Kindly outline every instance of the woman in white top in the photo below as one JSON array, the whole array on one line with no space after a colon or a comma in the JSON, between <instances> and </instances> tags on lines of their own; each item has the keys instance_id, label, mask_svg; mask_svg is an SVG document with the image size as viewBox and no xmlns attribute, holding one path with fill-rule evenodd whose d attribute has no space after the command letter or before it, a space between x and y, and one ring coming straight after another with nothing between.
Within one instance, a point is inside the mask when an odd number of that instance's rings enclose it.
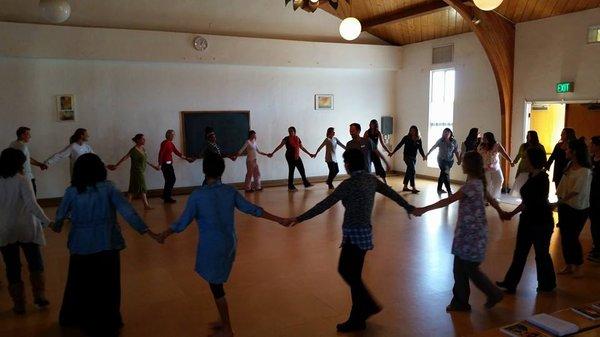
<instances>
[{"instance_id":1,"label":"woman in white top","mask_svg":"<svg viewBox=\"0 0 600 337\"><path fill-rule=\"evenodd\" d=\"M22 249L27 261L34 298L34 303L39 307L45 307L49 305L44 293L43 262L39 246L45 244L45 238L43 232L43 225L47 226L50 221L36 201L31 182L23 174L23 168L26 158L22 152L16 149L9 148L2 151L0 158L0 250L6 266L6 273L9 284L9 291L14 303L13 311L18 314L25 314L25 299L24 286L21 276L20 250Z\"/></svg>"},{"instance_id":2,"label":"woman in white top","mask_svg":"<svg viewBox=\"0 0 600 337\"><path fill-rule=\"evenodd\" d=\"M329 171L328 177L326 183L329 189L334 189L333 181L339 172L339 167L337 161L336 150L338 145L345 150L347 148L335 137L335 131L333 127L329 127L326 133L326 137L315 153L313 159L318 154L320 150L324 147L326 148L325 157L325 162L327 163Z\"/></svg>"},{"instance_id":3,"label":"woman in white top","mask_svg":"<svg viewBox=\"0 0 600 337\"><path fill-rule=\"evenodd\" d=\"M78 128L75 132L70 138L70 144L66 147L60 151L56 153L47 159L44 163L45 165L50 166L60 161L65 158L70 157L70 172L72 175L73 166L75 162L81 155L94 152L90 145L86 142L89 140L89 136L87 130L82 128Z\"/></svg>"},{"instance_id":4,"label":"woman in white top","mask_svg":"<svg viewBox=\"0 0 600 337\"><path fill-rule=\"evenodd\" d=\"M258 191L262 190L260 178L260 172L259 167L257 161L257 153L266 156L271 157L271 155L260 151L257 144L256 139L256 132L250 129L247 140L234 158L234 159L242 155L246 151L247 155L246 160L247 172L246 174L244 187L245 191L249 193L254 191Z\"/></svg>"},{"instance_id":5,"label":"woman in white top","mask_svg":"<svg viewBox=\"0 0 600 337\"><path fill-rule=\"evenodd\" d=\"M494 199L498 199L500 197L503 181L503 176L500 164L500 155L512 164L512 160L505 150L502 145L496 142L494 134L490 132L487 132L483 135L481 143L478 148L478 152L482 155L484 162L485 175L487 183L487 191Z\"/></svg>"},{"instance_id":6,"label":"woman in white top","mask_svg":"<svg viewBox=\"0 0 600 337\"><path fill-rule=\"evenodd\" d=\"M586 145L583 139L569 141L566 151L566 157L570 162L557 188L559 226L561 235L561 242L563 255L566 265L558 274L580 274L580 267L583 263L583 254L579 236L584 226L588 216L591 185L592 181L592 173L589 153Z\"/></svg>"}]
</instances>

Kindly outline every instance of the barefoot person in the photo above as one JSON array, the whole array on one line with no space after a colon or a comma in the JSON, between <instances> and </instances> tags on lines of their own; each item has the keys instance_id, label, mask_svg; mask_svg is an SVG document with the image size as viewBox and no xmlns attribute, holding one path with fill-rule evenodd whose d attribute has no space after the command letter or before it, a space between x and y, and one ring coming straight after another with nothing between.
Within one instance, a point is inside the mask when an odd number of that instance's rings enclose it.
<instances>
[{"instance_id":1,"label":"barefoot person","mask_svg":"<svg viewBox=\"0 0 600 337\"><path fill-rule=\"evenodd\" d=\"M454 139L452 130L446 127L443 131L442 137L431 147L425 157L425 161L430 153L439 148L437 159L438 165L440 170L440 174L438 180L437 191L439 195L446 193L450 195L452 194L450 183L450 171L454 163L453 157L456 156L458 165L462 164L458 149L458 145L455 139ZM446 191L441 187L446 186Z\"/></svg>"},{"instance_id":2,"label":"barefoot person","mask_svg":"<svg viewBox=\"0 0 600 337\"><path fill-rule=\"evenodd\" d=\"M314 159L314 155L307 151L304 147L300 138L296 134L296 128L292 125L288 130L289 135L283 138L281 142L269 155L272 156L280 149L284 146L286 147L285 157L288 164L288 191L293 192L298 191L294 185L294 172L296 168L299 171L305 188L313 186L306 177L304 166L301 158L300 157L300 149Z\"/></svg>"},{"instance_id":3,"label":"barefoot person","mask_svg":"<svg viewBox=\"0 0 600 337\"><path fill-rule=\"evenodd\" d=\"M452 246L452 253L454 257L454 265L453 269L454 277L453 298L451 302L446 308L446 312L457 311L470 311L471 307L469 303L470 291L469 280L487 296L486 308L491 308L503 299L502 291L493 284L489 279L479 268L484 259L487 242L487 221L485 213L484 199L488 200L498 212L502 214L497 201L488 194L485 187L485 176L483 164L483 159L478 152L469 152L464 155L463 171L467 176L467 181L458 192L429 206L415 209L413 213L418 216L435 209L445 207L459 200L458 216L454 240Z\"/></svg>"},{"instance_id":4,"label":"barefoot person","mask_svg":"<svg viewBox=\"0 0 600 337\"><path fill-rule=\"evenodd\" d=\"M502 218L509 221L514 215L521 213L519 222L513 259L503 281L496 282L497 286L504 289L508 293L515 293L525 267L530 249L534 246L538 285L537 292L550 292L556 287L556 278L552 259L549 252L551 239L554 229L554 221L551 207L548 200L550 182L547 173L543 171L546 161L546 152L540 147L529 147L523 155L524 167L529 171L528 178L520 189L519 193L522 199L522 203L510 213L506 213Z\"/></svg>"},{"instance_id":5,"label":"barefoot person","mask_svg":"<svg viewBox=\"0 0 600 337\"><path fill-rule=\"evenodd\" d=\"M198 244L195 271L209 283L220 317L221 321L216 327L221 330L217 335L225 337L234 336L229 316L228 304L225 295L223 285L229 278L235 257L237 242L234 221L235 209L251 215L282 223L282 219L267 212L248 201L232 187L224 184L220 180L225 168L224 159L214 154L209 154L203 161L203 170L206 177L206 184L196 189L188 199L185 209L180 218L161 234L162 240L174 233L179 233L185 230L192 221L197 220L200 240Z\"/></svg>"},{"instance_id":6,"label":"barefoot person","mask_svg":"<svg viewBox=\"0 0 600 337\"><path fill-rule=\"evenodd\" d=\"M257 138L255 130L250 130L248 136L248 140L244 143L243 147L239 150L236 156L231 159L235 160L239 156L246 152L246 164L247 170L244 187L245 192L261 191L262 189L260 177L260 172L257 160L257 154L268 156L270 155L259 150L259 148L256 140Z\"/></svg>"},{"instance_id":7,"label":"barefoot person","mask_svg":"<svg viewBox=\"0 0 600 337\"><path fill-rule=\"evenodd\" d=\"M379 129L378 121L376 119L372 119L369 124L369 129L365 131L363 137L372 141L374 149L377 149L379 143L383 148L388 155L390 152L383 140L383 137ZM376 175L382 178L383 182L387 185L386 176L386 171L383 167L381 162L382 158L375 154L371 154L371 160L375 168Z\"/></svg>"},{"instance_id":8,"label":"barefoot person","mask_svg":"<svg viewBox=\"0 0 600 337\"><path fill-rule=\"evenodd\" d=\"M415 168L417 155L417 150L421 155L424 161L425 160L425 156L420 135L417 126L414 125L409 128L408 134L404 136L400 142L389 155L391 158L404 144L404 161L407 166L403 182L403 191L409 191L415 194L419 193L415 186L415 180L416 172ZM412 189L407 188L410 182Z\"/></svg>"},{"instance_id":9,"label":"barefoot person","mask_svg":"<svg viewBox=\"0 0 600 337\"><path fill-rule=\"evenodd\" d=\"M389 198L405 209L410 214L414 208L390 187L365 171L365 158L359 149L349 149L343 154L345 168L351 176L340 184L329 196L309 210L296 218L289 218L286 222L292 225L308 220L322 213L333 206L341 200L345 208L344 219L342 227L343 235L341 251L338 270L343 279L351 287L352 307L348 320L337 325L337 331L342 332L358 331L366 329L366 320L371 316L377 313L382 309L372 296L364 284L361 276L366 253L373 248L371 219L376 191Z\"/></svg>"},{"instance_id":10,"label":"barefoot person","mask_svg":"<svg viewBox=\"0 0 600 337\"><path fill-rule=\"evenodd\" d=\"M72 326L81 328L86 334L93 336L116 336L123 325L120 309L121 291L120 251L126 247L116 215L117 211L139 234L148 234L157 241L159 236L150 230L117 188L110 182L106 180L107 174L105 165L97 155L89 153L78 158L74 165L71 186L66 190L56 214L56 224L50 227L56 232L60 232L65 220L70 216L70 230L67 243L70 254L68 272L59 320L60 326Z\"/></svg>"},{"instance_id":11,"label":"barefoot person","mask_svg":"<svg viewBox=\"0 0 600 337\"><path fill-rule=\"evenodd\" d=\"M143 134L137 134L131 139L135 144L126 155L121 158L115 165L108 165L108 169L112 171L116 170L120 164L129 158L131 159L130 178L128 192L128 201L131 202L134 197L141 196L145 209L148 210L154 209L149 204L146 193L147 190L145 180L146 165L149 165L156 170L161 170L158 166L148 162L148 158L145 149L145 138Z\"/></svg>"},{"instance_id":12,"label":"barefoot person","mask_svg":"<svg viewBox=\"0 0 600 337\"><path fill-rule=\"evenodd\" d=\"M13 312L17 314L24 314L26 309L25 290L21 272L21 261L20 252L23 251L28 265L29 273L35 305L40 308L48 306L49 302L45 296L45 290L44 265L41 253L40 246L45 244L43 228L51 222L37 203L29 178L24 176L24 168L27 158L20 150L9 148L2 151L0 158L0 251L6 266L6 275L9 283L8 291L14 303Z\"/></svg>"},{"instance_id":13,"label":"barefoot person","mask_svg":"<svg viewBox=\"0 0 600 337\"><path fill-rule=\"evenodd\" d=\"M186 157L177 149L173 142L175 131L170 129L166 131L165 140L161 142L158 158L158 164L163 174L164 182L165 180L162 197L164 203L174 203L177 201L172 198L172 193L176 178L173 166L173 154L184 160L186 160L191 163L195 160Z\"/></svg>"},{"instance_id":14,"label":"barefoot person","mask_svg":"<svg viewBox=\"0 0 600 337\"><path fill-rule=\"evenodd\" d=\"M75 162L81 155L94 152L92 148L88 143L89 139L89 135L86 129L78 128L70 138L70 144L61 151L56 153L47 159L45 160L44 164L49 167L67 157L70 159L70 173L72 177L73 167Z\"/></svg>"},{"instance_id":15,"label":"barefoot person","mask_svg":"<svg viewBox=\"0 0 600 337\"><path fill-rule=\"evenodd\" d=\"M23 173L31 182L33 187L34 193L38 194L37 193L37 188L31 166L36 166L43 170L47 170L47 165L32 158L29 151L28 144L31 138L30 128L26 127L19 127L16 132L17 139L10 144L9 147L22 151L26 158L24 165Z\"/></svg>"},{"instance_id":16,"label":"barefoot person","mask_svg":"<svg viewBox=\"0 0 600 337\"><path fill-rule=\"evenodd\" d=\"M334 189L333 181L339 172L339 167L337 162L337 158L336 151L338 145L345 150L346 148L335 136L335 131L333 127L329 127L326 133L326 137L315 153L314 156L318 154L323 147L325 147L325 161L327 164L329 171L328 177L326 183L329 189Z\"/></svg>"}]
</instances>

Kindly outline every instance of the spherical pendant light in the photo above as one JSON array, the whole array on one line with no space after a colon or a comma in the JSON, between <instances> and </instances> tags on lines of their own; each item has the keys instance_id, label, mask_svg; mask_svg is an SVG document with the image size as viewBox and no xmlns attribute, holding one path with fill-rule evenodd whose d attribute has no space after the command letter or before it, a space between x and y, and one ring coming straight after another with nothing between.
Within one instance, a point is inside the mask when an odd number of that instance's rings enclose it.
<instances>
[{"instance_id":1,"label":"spherical pendant light","mask_svg":"<svg viewBox=\"0 0 600 337\"><path fill-rule=\"evenodd\" d=\"M39 5L41 12L42 16L47 20L53 23L60 23L66 21L69 17L71 12L71 8L69 4L66 0L40 0Z\"/></svg>"},{"instance_id":2,"label":"spherical pendant light","mask_svg":"<svg viewBox=\"0 0 600 337\"><path fill-rule=\"evenodd\" d=\"M500 6L503 1L504 0L473 0L474 4L480 9L486 11L490 11L495 9Z\"/></svg>"},{"instance_id":3,"label":"spherical pendant light","mask_svg":"<svg viewBox=\"0 0 600 337\"><path fill-rule=\"evenodd\" d=\"M342 20L339 28L339 32L343 39L350 41L355 40L360 34L362 30L361 24L359 20L353 17L349 17Z\"/></svg>"}]
</instances>

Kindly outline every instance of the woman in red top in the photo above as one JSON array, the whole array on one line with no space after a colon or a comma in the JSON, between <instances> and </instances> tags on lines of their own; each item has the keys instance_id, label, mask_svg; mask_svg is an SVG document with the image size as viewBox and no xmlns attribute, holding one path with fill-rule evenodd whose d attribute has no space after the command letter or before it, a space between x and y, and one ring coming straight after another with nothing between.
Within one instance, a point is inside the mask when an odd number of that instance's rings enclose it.
<instances>
[{"instance_id":1,"label":"woman in red top","mask_svg":"<svg viewBox=\"0 0 600 337\"><path fill-rule=\"evenodd\" d=\"M313 185L307 180L303 163L300 157L300 150L304 151L304 152L313 158L316 156L309 152L303 147L302 142L298 136L296 136L296 128L292 126L288 128L289 137L287 135L269 156L271 156L285 145L286 149L285 157L288 164L289 171L288 180L288 187L289 191L294 192L297 190L293 183L295 167L297 168L301 176L304 186L307 188Z\"/></svg>"}]
</instances>

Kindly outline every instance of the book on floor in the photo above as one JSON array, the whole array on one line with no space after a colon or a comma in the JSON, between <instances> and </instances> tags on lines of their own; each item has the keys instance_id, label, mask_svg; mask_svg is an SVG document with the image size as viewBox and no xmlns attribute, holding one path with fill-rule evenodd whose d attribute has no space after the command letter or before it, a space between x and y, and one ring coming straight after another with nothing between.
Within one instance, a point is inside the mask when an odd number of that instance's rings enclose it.
<instances>
[{"instance_id":1,"label":"book on floor","mask_svg":"<svg viewBox=\"0 0 600 337\"><path fill-rule=\"evenodd\" d=\"M527 322L532 324L557 336L562 336L575 333L579 331L579 327L572 323L558 318L547 314L541 313L527 318Z\"/></svg>"},{"instance_id":2,"label":"book on floor","mask_svg":"<svg viewBox=\"0 0 600 337\"><path fill-rule=\"evenodd\" d=\"M573 307L572 306L571 310L578 314L591 320L596 320L600 319L600 309L599 309L592 305L583 305L585 306Z\"/></svg>"},{"instance_id":3,"label":"book on floor","mask_svg":"<svg viewBox=\"0 0 600 337\"><path fill-rule=\"evenodd\" d=\"M551 335L546 333L541 330L523 323L526 322L519 322L514 324L500 328L502 329L499 330L509 336L516 337L551 337Z\"/></svg>"}]
</instances>

